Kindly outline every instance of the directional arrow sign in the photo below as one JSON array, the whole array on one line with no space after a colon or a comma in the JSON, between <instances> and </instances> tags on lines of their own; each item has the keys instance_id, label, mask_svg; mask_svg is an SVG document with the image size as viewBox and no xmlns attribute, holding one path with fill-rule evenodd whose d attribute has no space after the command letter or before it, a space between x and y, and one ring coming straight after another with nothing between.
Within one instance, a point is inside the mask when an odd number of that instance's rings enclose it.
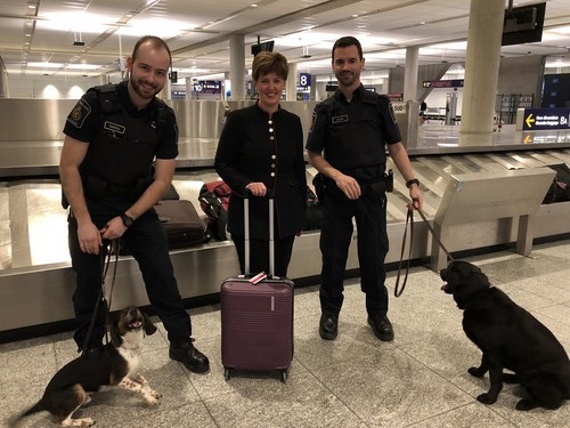
<instances>
[{"instance_id":1,"label":"directional arrow sign","mask_svg":"<svg viewBox=\"0 0 570 428\"><path fill-rule=\"evenodd\" d=\"M536 109L525 109L524 112L523 130L545 130L562 129L566 130L570 129L570 108L538 108Z\"/></svg>"}]
</instances>

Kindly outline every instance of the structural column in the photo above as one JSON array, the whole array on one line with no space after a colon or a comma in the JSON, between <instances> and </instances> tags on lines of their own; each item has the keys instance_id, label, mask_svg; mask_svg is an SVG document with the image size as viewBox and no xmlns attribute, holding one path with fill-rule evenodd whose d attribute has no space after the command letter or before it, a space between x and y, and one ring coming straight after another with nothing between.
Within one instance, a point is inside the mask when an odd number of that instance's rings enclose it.
<instances>
[{"instance_id":1,"label":"structural column","mask_svg":"<svg viewBox=\"0 0 570 428\"><path fill-rule=\"evenodd\" d=\"M417 101L418 75L419 48L415 46L413 47L408 47L406 50L406 60L404 80L404 86L403 101Z\"/></svg>"},{"instance_id":2,"label":"structural column","mask_svg":"<svg viewBox=\"0 0 570 428\"><path fill-rule=\"evenodd\" d=\"M245 50L244 35L235 34L230 36L229 42L230 48L230 69L231 99L234 100L243 100L245 97Z\"/></svg>"},{"instance_id":3,"label":"structural column","mask_svg":"<svg viewBox=\"0 0 570 428\"><path fill-rule=\"evenodd\" d=\"M297 63L289 63L288 66L289 66L287 82L286 83L286 101L296 101L297 87Z\"/></svg>"},{"instance_id":4,"label":"structural column","mask_svg":"<svg viewBox=\"0 0 570 428\"><path fill-rule=\"evenodd\" d=\"M419 102L417 101L418 77L419 47L414 46L406 48L406 61L404 79L404 88L403 99L406 103L407 109L407 125L405 131L402 135L403 143L406 148L417 147L418 124Z\"/></svg>"},{"instance_id":5,"label":"structural column","mask_svg":"<svg viewBox=\"0 0 570 428\"><path fill-rule=\"evenodd\" d=\"M471 1L469 24L461 121L459 145L464 146L477 145L492 145L493 115L494 117L500 58L501 43L505 5L504 1L490 0Z\"/></svg>"},{"instance_id":6,"label":"structural column","mask_svg":"<svg viewBox=\"0 0 570 428\"><path fill-rule=\"evenodd\" d=\"M100 74L99 77L99 85L105 85L110 83L110 76L107 74Z\"/></svg>"}]
</instances>

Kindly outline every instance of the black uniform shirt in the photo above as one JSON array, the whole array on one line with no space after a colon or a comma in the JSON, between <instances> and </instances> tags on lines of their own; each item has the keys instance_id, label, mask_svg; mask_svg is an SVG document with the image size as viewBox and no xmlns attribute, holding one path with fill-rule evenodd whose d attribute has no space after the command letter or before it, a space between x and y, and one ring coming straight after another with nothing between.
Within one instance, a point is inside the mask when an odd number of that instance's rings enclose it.
<instances>
[{"instance_id":1,"label":"black uniform shirt","mask_svg":"<svg viewBox=\"0 0 570 428\"><path fill-rule=\"evenodd\" d=\"M175 114L172 109L159 100L153 99L148 106L140 110L133 104L128 94L127 82L121 82L116 87L116 92L106 89L90 90L85 93L68 116L63 133L73 138L90 144L87 154L81 166L82 175L92 175L111 183L123 186L130 185L141 178L149 175L153 159L174 159L178 154L177 140L178 136ZM107 108L103 111L102 102Z\"/></svg>"},{"instance_id":2,"label":"black uniform shirt","mask_svg":"<svg viewBox=\"0 0 570 428\"><path fill-rule=\"evenodd\" d=\"M324 152L325 159L334 167L344 173L365 180L374 178L384 172L386 156L385 151L385 144L395 144L401 140L399 129L393 114L390 102L387 97L366 91L361 84L354 92L350 103L338 89L333 96L317 105L313 113L313 120L306 146L307 150L318 153Z\"/></svg>"}]
</instances>

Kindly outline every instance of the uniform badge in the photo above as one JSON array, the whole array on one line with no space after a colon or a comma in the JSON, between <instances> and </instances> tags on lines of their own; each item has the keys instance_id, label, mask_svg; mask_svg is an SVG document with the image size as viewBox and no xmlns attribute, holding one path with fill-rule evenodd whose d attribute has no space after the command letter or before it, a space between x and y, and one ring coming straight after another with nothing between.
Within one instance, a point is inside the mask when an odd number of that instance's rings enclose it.
<instances>
[{"instance_id":1,"label":"uniform badge","mask_svg":"<svg viewBox=\"0 0 570 428\"><path fill-rule=\"evenodd\" d=\"M311 124L309 130L309 132L312 132L314 129L316 123L317 117L318 115L316 111L313 111L312 114Z\"/></svg>"},{"instance_id":2,"label":"uniform badge","mask_svg":"<svg viewBox=\"0 0 570 428\"><path fill-rule=\"evenodd\" d=\"M90 114L92 110L90 105L85 101L81 98L72 110L67 119L68 123L69 122L77 128L81 129L86 119Z\"/></svg>"},{"instance_id":3,"label":"uniform badge","mask_svg":"<svg viewBox=\"0 0 570 428\"><path fill-rule=\"evenodd\" d=\"M397 122L395 115L395 114L392 103L390 101L389 106L390 115L392 119L394 124L398 123Z\"/></svg>"}]
</instances>

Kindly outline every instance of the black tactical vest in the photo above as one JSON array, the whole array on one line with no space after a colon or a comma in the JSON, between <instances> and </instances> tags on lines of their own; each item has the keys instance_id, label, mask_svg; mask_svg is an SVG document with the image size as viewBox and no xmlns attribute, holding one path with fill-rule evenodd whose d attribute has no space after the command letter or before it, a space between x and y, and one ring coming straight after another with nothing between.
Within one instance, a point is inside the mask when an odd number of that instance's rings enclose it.
<instances>
[{"instance_id":1,"label":"black tactical vest","mask_svg":"<svg viewBox=\"0 0 570 428\"><path fill-rule=\"evenodd\" d=\"M127 193L140 185L141 181L149 181L146 186L152 181L151 170L157 147L164 133L167 115L167 108L163 101L156 99L153 107L149 109L148 113L140 117L132 117L122 105L115 85L106 85L90 89L98 92L100 112L100 123L96 134L90 142L86 156L80 167L80 171L87 188L90 181L108 183L113 189L107 189L107 193L120 193L113 190L120 189Z\"/></svg>"},{"instance_id":2,"label":"black tactical vest","mask_svg":"<svg viewBox=\"0 0 570 428\"><path fill-rule=\"evenodd\" d=\"M386 160L384 138L381 127L379 102L379 94L366 92L359 101L353 100L350 104L346 105L331 97L323 102L323 108L327 115L328 126L326 138L325 157L332 166L342 171L349 169L371 166L379 166L383 168Z\"/></svg>"}]
</instances>

